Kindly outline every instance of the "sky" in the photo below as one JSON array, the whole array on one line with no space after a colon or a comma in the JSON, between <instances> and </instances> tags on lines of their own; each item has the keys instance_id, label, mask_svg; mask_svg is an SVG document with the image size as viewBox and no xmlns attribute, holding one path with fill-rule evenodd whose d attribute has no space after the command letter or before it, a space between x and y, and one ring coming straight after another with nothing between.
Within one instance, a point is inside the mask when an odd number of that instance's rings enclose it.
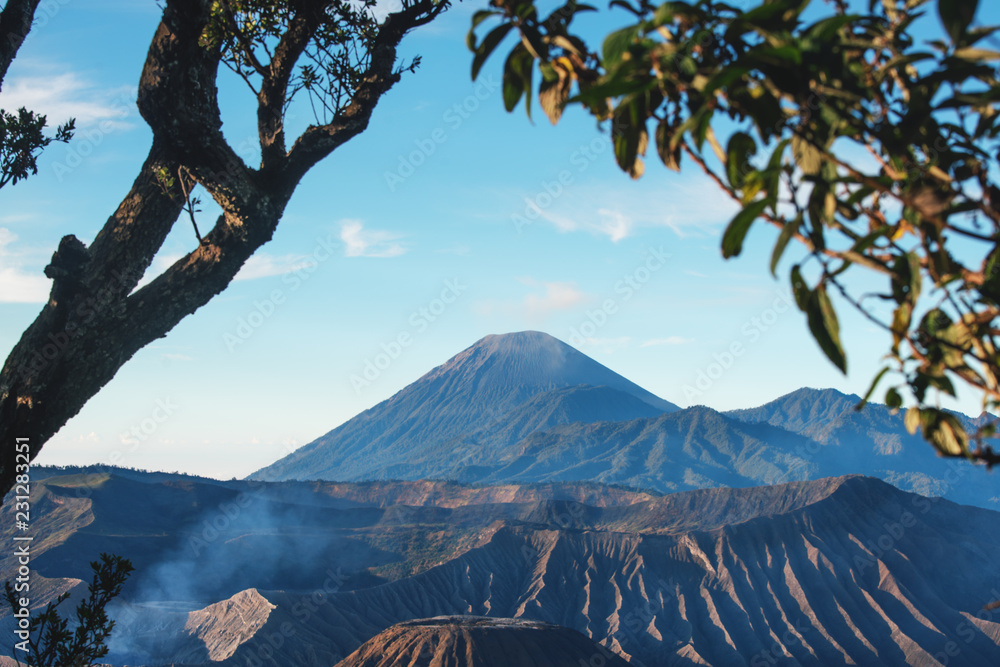
<instances>
[{"instance_id":1,"label":"sky","mask_svg":"<svg viewBox=\"0 0 1000 667\"><path fill-rule=\"evenodd\" d=\"M870 323L841 306L840 316L850 372L843 376L820 352L789 295L786 278L795 250L773 279L766 267L777 233L758 223L739 258L722 260L719 235L736 210L711 181L689 168L676 175L652 158L642 180L632 181L615 166L606 132L575 108L555 128L539 113L531 124L520 107L506 114L499 86L503 47L473 83L465 38L472 12L486 3L464 2L404 40L404 61L419 53L423 63L383 97L367 129L304 177L272 241L259 250L228 289L161 339L140 351L44 448L35 464L113 464L226 478L245 476L314 439L393 394L485 335L531 329L550 333L663 398L684 407L700 404L722 410L759 405L806 385L864 394L888 343ZM45 0L0 93L2 108L30 107L57 123L74 116L78 129L72 143L51 145L40 158L38 175L0 192L0 345L5 356L40 310L50 286L42 271L62 235L74 234L88 244L128 190L148 150L151 134L135 108L136 83L159 16L157 3L132 0ZM219 81L225 133L238 153L253 159L254 105L242 83L225 76ZM191 226L180 220L147 274L147 280L197 244ZM970 394L942 404L978 415L979 400ZM300 129L311 121L307 109L297 107L289 124ZM214 219L212 205L204 206L203 228Z\"/></svg>"}]
</instances>

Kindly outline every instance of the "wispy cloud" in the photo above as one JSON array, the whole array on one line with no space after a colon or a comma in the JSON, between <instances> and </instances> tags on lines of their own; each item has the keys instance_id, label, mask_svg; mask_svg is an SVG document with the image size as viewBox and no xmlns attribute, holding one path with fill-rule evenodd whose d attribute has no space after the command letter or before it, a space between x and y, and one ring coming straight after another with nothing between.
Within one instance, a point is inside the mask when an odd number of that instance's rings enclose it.
<instances>
[{"instance_id":1,"label":"wispy cloud","mask_svg":"<svg viewBox=\"0 0 1000 667\"><path fill-rule=\"evenodd\" d=\"M288 254L277 256L262 251L250 257L234 278L234 280L250 280L274 276L282 275L314 265L313 261L300 255Z\"/></svg>"},{"instance_id":2,"label":"wispy cloud","mask_svg":"<svg viewBox=\"0 0 1000 667\"><path fill-rule=\"evenodd\" d=\"M478 314L489 317L500 316L506 320L519 319L536 325L558 311L570 310L591 300L592 296L580 290L575 283L554 281L550 282L541 281L526 276L517 281L531 289L520 299L483 300L476 303L473 308Z\"/></svg>"},{"instance_id":3,"label":"wispy cloud","mask_svg":"<svg viewBox=\"0 0 1000 667\"><path fill-rule=\"evenodd\" d=\"M546 222L562 233L582 232L604 237L615 243L634 236L643 229L670 229L680 238L715 236L737 211L737 206L721 193L715 184L703 178L671 176L654 177L647 173L641 191L634 182L610 183L580 182L568 187L561 196L544 199L539 193L529 196L522 195L523 211L538 220Z\"/></svg>"},{"instance_id":4,"label":"wispy cloud","mask_svg":"<svg viewBox=\"0 0 1000 667\"><path fill-rule=\"evenodd\" d=\"M640 344L641 348L666 345L681 345L693 342L696 339L690 338L686 338L679 336L670 336L665 338L651 339L647 340Z\"/></svg>"},{"instance_id":5,"label":"wispy cloud","mask_svg":"<svg viewBox=\"0 0 1000 667\"><path fill-rule=\"evenodd\" d=\"M622 211L600 208L594 213L584 214L564 215L544 210L540 211L540 217L552 224L561 232L587 231L599 235L608 237L615 244L631 235L635 227L635 221Z\"/></svg>"},{"instance_id":6,"label":"wispy cloud","mask_svg":"<svg viewBox=\"0 0 1000 667\"><path fill-rule=\"evenodd\" d=\"M137 288L143 287L155 279L171 266L184 256L184 253L174 252L165 252L164 250L163 254L156 255L151 263L138 283Z\"/></svg>"},{"instance_id":7,"label":"wispy cloud","mask_svg":"<svg viewBox=\"0 0 1000 667\"><path fill-rule=\"evenodd\" d=\"M362 222L358 220L344 220L341 224L340 238L345 243L345 257L365 257L384 258L400 256L406 253L409 249L403 244L398 242L402 235L392 232L381 230L366 230Z\"/></svg>"},{"instance_id":8,"label":"wispy cloud","mask_svg":"<svg viewBox=\"0 0 1000 667\"><path fill-rule=\"evenodd\" d=\"M27 251L12 248L19 238L7 228L0 228L0 303L43 303L47 300L50 288L50 281L39 271L29 273L26 269L29 264Z\"/></svg>"},{"instance_id":9,"label":"wispy cloud","mask_svg":"<svg viewBox=\"0 0 1000 667\"><path fill-rule=\"evenodd\" d=\"M132 127L129 117L139 117L135 106L136 94L134 88L124 87L109 89L98 88L76 73L63 71L57 72L48 65L36 65L29 68L36 70L35 76L14 77L5 82L0 98L0 105L9 110L21 107L46 115L50 125L56 125L75 117L77 129L83 129L101 125L103 130L113 129L118 130Z\"/></svg>"},{"instance_id":10,"label":"wispy cloud","mask_svg":"<svg viewBox=\"0 0 1000 667\"><path fill-rule=\"evenodd\" d=\"M575 283L559 282L548 282L540 283L529 279L523 282L528 285L542 288L542 293L533 293L526 295L523 301L523 307L528 317L545 317L555 311L570 309L584 302L588 299L587 295L578 289Z\"/></svg>"}]
</instances>

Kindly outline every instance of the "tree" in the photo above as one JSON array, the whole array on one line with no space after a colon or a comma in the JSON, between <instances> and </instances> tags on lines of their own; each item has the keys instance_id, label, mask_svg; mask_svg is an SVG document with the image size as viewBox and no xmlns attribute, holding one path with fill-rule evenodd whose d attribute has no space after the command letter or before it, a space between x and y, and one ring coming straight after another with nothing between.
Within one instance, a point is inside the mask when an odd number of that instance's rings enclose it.
<instances>
[{"instance_id":1,"label":"tree","mask_svg":"<svg viewBox=\"0 0 1000 667\"><path fill-rule=\"evenodd\" d=\"M847 367L834 301L851 305L886 333L887 363L876 375L864 401L887 375L898 381L885 392L885 403L896 409L910 403L904 422L912 433L919 429L941 454L997 464L1000 457L987 442L997 431L986 422L969 434L955 415L934 405L936 391L955 396L955 382L966 383L982 396L984 410L1000 406L1000 328L1000 190L996 185L1000 102L999 53L981 46L997 28L972 26L977 0L938 0L936 7L946 38L923 43L915 37L914 23L927 12L928 0L868 0L867 11L851 12L847 0L832 0L825 16L805 22L808 0L765 0L745 11L714 0L652 4L644 0L612 0L610 4L632 14L629 25L606 36L599 54L570 29L574 18L595 8L571 0L543 19L532 0L491 0L491 8L475 13L469 35L473 79L507 34L519 37L503 64L503 99L509 112L523 99L530 118L534 71L539 71L537 102L554 125L566 107L576 105L611 127L616 163L634 178L640 178L649 146L668 169L699 168L742 208L722 234L722 255L738 256L751 225L761 219L779 230L769 266L773 275L793 238L804 248L806 257L789 268L794 297L822 351L844 373ZM883 290L872 294L848 279L863 269L880 277ZM500 21L479 40L476 32L489 21Z\"/></svg>"},{"instance_id":2,"label":"tree","mask_svg":"<svg viewBox=\"0 0 1000 667\"><path fill-rule=\"evenodd\" d=\"M72 136L74 125L73 119L58 127L54 137L47 137L43 132L48 120L43 116L21 107L15 115L0 109L0 188L9 183L14 184L31 174L37 173L37 159L39 152L53 141L67 142ZM10 65L30 30L33 16L40 0L11 0L5 4L0 12L0 89Z\"/></svg>"},{"instance_id":3,"label":"tree","mask_svg":"<svg viewBox=\"0 0 1000 667\"><path fill-rule=\"evenodd\" d=\"M149 153L129 191L88 248L73 235L64 236L44 273L54 281L49 300L10 353L0 374L0 491L10 490L15 468L13 450L15 437L30 437L32 458L46 441L142 347L160 337L224 289L255 250L270 239L300 179L321 160L366 129L377 102L418 60L400 66L396 50L405 33L432 20L448 8L448 0L403 0L401 7L378 21L372 0L166 0L139 82L137 107L154 134ZM245 163L223 137L216 90L221 65L240 76L254 94L261 160L255 168ZM191 251L143 288L135 288L181 212L195 221L195 187L201 187L224 211L204 236L196 229ZM289 144L284 122L290 103L305 96L315 112L315 121Z\"/></svg>"},{"instance_id":4,"label":"tree","mask_svg":"<svg viewBox=\"0 0 1000 667\"><path fill-rule=\"evenodd\" d=\"M23 634L16 634L20 640L16 648L26 653L26 664L33 667L87 667L108 653L107 641L115 625L115 621L108 618L106 606L120 594L127 578L134 569L129 559L102 553L99 561L92 561L93 578L88 587L88 597L76 605L74 626L70 628L69 621L59 615L58 608L69 596L69 592L61 594L54 602L49 603L41 613L23 617L23 613L29 613L19 599L18 592L10 581L5 582L5 596L14 618L27 621L18 627Z\"/></svg>"}]
</instances>

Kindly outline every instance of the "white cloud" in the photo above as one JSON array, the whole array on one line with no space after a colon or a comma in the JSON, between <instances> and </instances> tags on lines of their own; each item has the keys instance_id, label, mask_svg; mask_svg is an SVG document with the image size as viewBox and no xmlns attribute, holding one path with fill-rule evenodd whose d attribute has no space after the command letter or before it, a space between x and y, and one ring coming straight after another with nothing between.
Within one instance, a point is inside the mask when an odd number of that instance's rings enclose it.
<instances>
[{"instance_id":1,"label":"white cloud","mask_svg":"<svg viewBox=\"0 0 1000 667\"><path fill-rule=\"evenodd\" d=\"M523 301L523 307L527 316L532 318L545 317L554 311L570 309L584 302L588 299L587 295L578 289L574 283L560 282L549 282L539 283L529 279L522 281L531 286L542 287L543 294L533 293L526 295Z\"/></svg>"},{"instance_id":2,"label":"white cloud","mask_svg":"<svg viewBox=\"0 0 1000 667\"><path fill-rule=\"evenodd\" d=\"M575 184L561 196L541 201L548 206L540 206L540 196L524 197L524 211L530 211L562 233L582 232L605 237L615 243L635 235L642 229L659 228L671 229L678 237L703 236L717 236L720 230L739 209L712 181L696 176L680 177L672 174L656 177L648 173L641 184L629 182L607 184L590 182Z\"/></svg>"},{"instance_id":3,"label":"white cloud","mask_svg":"<svg viewBox=\"0 0 1000 667\"><path fill-rule=\"evenodd\" d=\"M397 242L403 235L381 230L365 230L361 220L343 220L341 224L340 238L345 244L345 257L367 257L384 258L400 256L408 251L405 245Z\"/></svg>"},{"instance_id":4,"label":"white cloud","mask_svg":"<svg viewBox=\"0 0 1000 667\"><path fill-rule=\"evenodd\" d=\"M51 67L35 66L36 73L30 77L22 76L10 78L5 84L0 97L0 105L9 112L21 107L46 115L50 127L60 124L71 118L75 118L78 131L100 126L103 131L128 129L134 125L128 121L130 117L139 118L135 104L136 94L133 88L98 89L74 72L54 73Z\"/></svg>"},{"instance_id":5,"label":"white cloud","mask_svg":"<svg viewBox=\"0 0 1000 667\"><path fill-rule=\"evenodd\" d=\"M668 345L681 345L694 342L694 338L686 338L679 336L669 336L669 337L657 339L652 339L644 341L640 346L642 348L655 346Z\"/></svg>"},{"instance_id":6,"label":"white cloud","mask_svg":"<svg viewBox=\"0 0 1000 667\"><path fill-rule=\"evenodd\" d=\"M234 280L250 280L267 277L282 275L311 266L315 266L315 261L299 255L289 254L277 256L264 252L260 252L250 257L234 278Z\"/></svg>"},{"instance_id":7,"label":"white cloud","mask_svg":"<svg viewBox=\"0 0 1000 667\"><path fill-rule=\"evenodd\" d=\"M50 281L42 275L36 276L25 273L19 269L4 267L0 269L0 303L44 303L48 297L50 286Z\"/></svg>"},{"instance_id":8,"label":"white cloud","mask_svg":"<svg viewBox=\"0 0 1000 667\"><path fill-rule=\"evenodd\" d=\"M585 231L599 235L608 236L611 241L616 243L631 235L635 227L635 221L623 212L604 208L596 210L596 217L593 213L585 214L578 214L570 216L544 210L540 210L540 216L555 226L557 230L563 233L578 231Z\"/></svg>"},{"instance_id":9,"label":"white cloud","mask_svg":"<svg viewBox=\"0 0 1000 667\"><path fill-rule=\"evenodd\" d=\"M160 255L156 255L151 263L138 283L136 289L144 287L184 256L184 253L167 253Z\"/></svg>"},{"instance_id":10,"label":"white cloud","mask_svg":"<svg viewBox=\"0 0 1000 667\"><path fill-rule=\"evenodd\" d=\"M506 320L519 319L536 325L556 311L570 310L591 300L592 296L581 291L575 283L563 282L543 282L530 278L522 278L518 281L532 290L521 299L483 300L477 302L472 306L477 314L488 317L501 316Z\"/></svg>"},{"instance_id":11,"label":"white cloud","mask_svg":"<svg viewBox=\"0 0 1000 667\"><path fill-rule=\"evenodd\" d=\"M11 232L6 228L0 228L0 303L43 303L47 300L50 289L50 281L40 270L30 273L25 270L26 260L24 252L12 252L11 247L18 239L17 235Z\"/></svg>"}]
</instances>

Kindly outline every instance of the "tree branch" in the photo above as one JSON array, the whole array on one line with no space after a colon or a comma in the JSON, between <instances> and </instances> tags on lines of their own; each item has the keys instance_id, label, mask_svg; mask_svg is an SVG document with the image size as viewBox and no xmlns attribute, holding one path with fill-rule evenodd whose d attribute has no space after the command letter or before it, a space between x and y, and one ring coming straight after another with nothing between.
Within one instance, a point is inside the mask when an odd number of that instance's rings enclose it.
<instances>
[{"instance_id":1,"label":"tree branch","mask_svg":"<svg viewBox=\"0 0 1000 667\"><path fill-rule=\"evenodd\" d=\"M449 3L430 0L419 0L408 4L404 3L404 9L389 15L380 28L371 50L371 63L362 77L362 82L354 92L351 103L329 123L319 126L310 126L296 141L289 152L283 171L283 180L297 183L308 170L338 147L364 130L367 126L378 100L400 79L400 73L394 69L398 44L407 32L430 21L447 9Z\"/></svg>"},{"instance_id":2,"label":"tree branch","mask_svg":"<svg viewBox=\"0 0 1000 667\"><path fill-rule=\"evenodd\" d=\"M0 14L0 91L9 67L32 27L33 17L40 0L8 0Z\"/></svg>"}]
</instances>

